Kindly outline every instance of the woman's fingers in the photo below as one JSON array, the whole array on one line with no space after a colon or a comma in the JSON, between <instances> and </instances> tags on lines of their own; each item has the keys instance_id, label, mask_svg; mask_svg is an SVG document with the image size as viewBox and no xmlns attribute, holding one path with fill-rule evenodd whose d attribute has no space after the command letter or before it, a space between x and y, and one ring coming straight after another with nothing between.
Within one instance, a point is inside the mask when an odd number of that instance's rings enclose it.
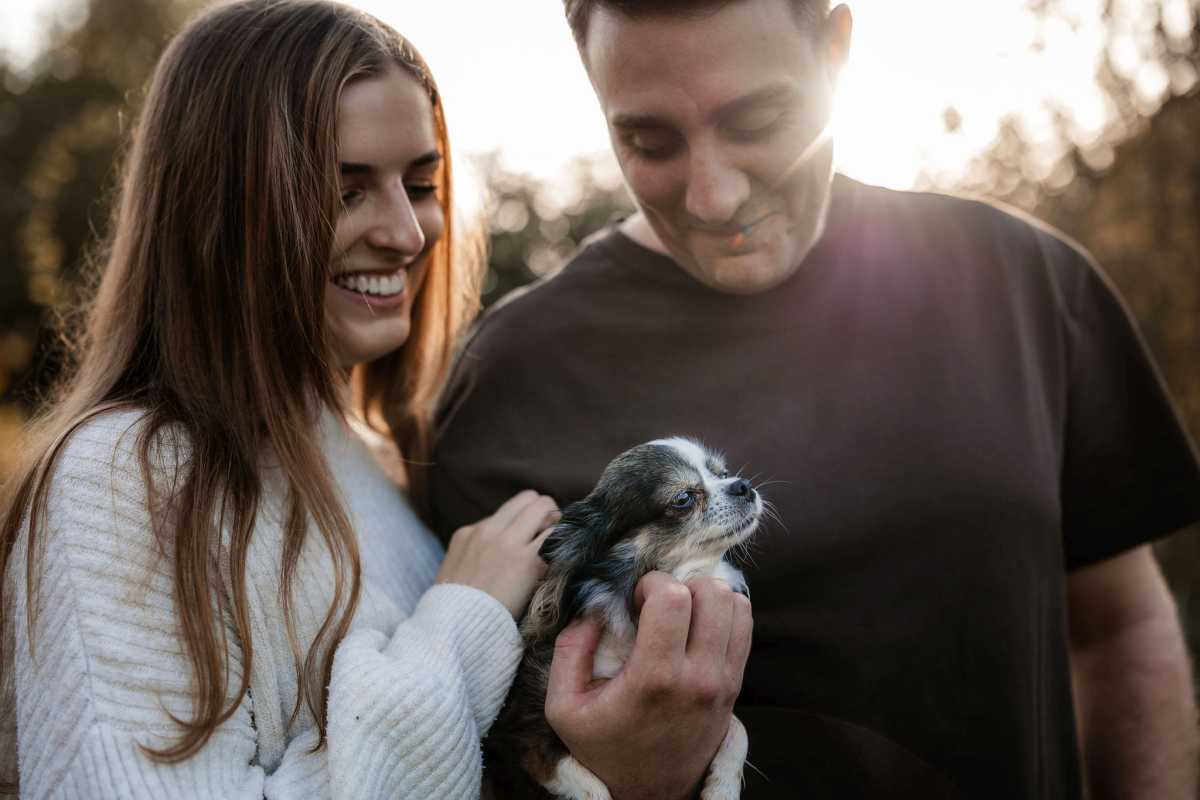
<instances>
[{"instance_id":1,"label":"woman's fingers","mask_svg":"<svg viewBox=\"0 0 1200 800\"><path fill-rule=\"evenodd\" d=\"M489 517L481 521L479 525L485 525L494 530L504 530L516 518L525 507L538 499L540 495L533 490L525 490L512 497L504 503Z\"/></svg>"},{"instance_id":2,"label":"woman's fingers","mask_svg":"<svg viewBox=\"0 0 1200 800\"><path fill-rule=\"evenodd\" d=\"M529 543L539 536L544 529L555 521L561 516L554 501L548 497L537 495L534 499L522 507L503 529L496 529L510 539L523 545Z\"/></svg>"},{"instance_id":3,"label":"woman's fingers","mask_svg":"<svg viewBox=\"0 0 1200 800\"><path fill-rule=\"evenodd\" d=\"M542 530L532 542L533 548L536 552L540 552L541 546L554 530L554 524L552 524L558 520L553 520L549 525ZM559 518L561 518L561 514L558 514Z\"/></svg>"}]
</instances>

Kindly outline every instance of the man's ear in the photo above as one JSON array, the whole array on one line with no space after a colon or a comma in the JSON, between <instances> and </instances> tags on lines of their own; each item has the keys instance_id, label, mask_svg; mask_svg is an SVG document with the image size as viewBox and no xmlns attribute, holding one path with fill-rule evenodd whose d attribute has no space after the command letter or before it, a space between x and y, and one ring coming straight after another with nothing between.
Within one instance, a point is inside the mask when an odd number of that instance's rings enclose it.
<instances>
[{"instance_id":1,"label":"man's ear","mask_svg":"<svg viewBox=\"0 0 1200 800\"><path fill-rule=\"evenodd\" d=\"M847 62L849 57L852 37L853 19L849 6L840 4L830 12L824 23L823 36L824 54L831 78L835 80Z\"/></svg>"},{"instance_id":2,"label":"man's ear","mask_svg":"<svg viewBox=\"0 0 1200 800\"><path fill-rule=\"evenodd\" d=\"M588 561L602 545L608 529L608 519L601 509L602 504L590 496L584 500L572 504L563 510L563 515L539 548L539 556L548 563L570 566Z\"/></svg>"}]
</instances>

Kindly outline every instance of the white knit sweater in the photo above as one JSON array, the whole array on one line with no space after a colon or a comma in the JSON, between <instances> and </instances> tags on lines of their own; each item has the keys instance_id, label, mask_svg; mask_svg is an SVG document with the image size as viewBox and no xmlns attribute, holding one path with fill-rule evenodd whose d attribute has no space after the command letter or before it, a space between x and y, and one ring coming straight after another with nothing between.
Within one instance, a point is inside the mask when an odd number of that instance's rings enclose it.
<instances>
[{"instance_id":1,"label":"white knit sweater","mask_svg":"<svg viewBox=\"0 0 1200 800\"><path fill-rule=\"evenodd\" d=\"M5 665L0 707L0 776L9 777L19 767L22 797L103 798L477 798L481 779L480 741L500 709L520 657L521 642L511 613L484 592L458 585L431 586L443 552L357 438L329 415L320 430L323 449L359 540L363 573L361 600L351 633L338 646L328 698L328 744L312 754L317 729L306 707L290 729L287 724L298 690L278 592L282 545L283 491L278 468L263 467L267 487L248 554L248 587L253 648L250 690L231 717L197 754L177 764L155 763L139 747L171 744L179 731L168 714L187 719L192 712L190 670L179 634L169 566L160 556L151 531L135 447L140 415L108 412L80 429L60 457L51 487L35 636L26 627L25 541L19 543L6 575L11 665ZM297 568L293 608L302 651L306 653L332 597L332 569L320 535L314 529ZM242 644L227 623L231 697L244 667ZM154 460L166 472L184 451L164 446Z\"/></svg>"}]
</instances>

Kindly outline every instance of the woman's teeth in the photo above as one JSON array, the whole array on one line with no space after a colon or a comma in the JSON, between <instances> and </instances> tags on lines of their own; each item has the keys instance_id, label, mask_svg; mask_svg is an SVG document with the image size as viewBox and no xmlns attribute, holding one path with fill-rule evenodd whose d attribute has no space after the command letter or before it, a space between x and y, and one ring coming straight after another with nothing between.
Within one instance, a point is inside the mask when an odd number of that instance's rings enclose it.
<instances>
[{"instance_id":1,"label":"woman's teeth","mask_svg":"<svg viewBox=\"0 0 1200 800\"><path fill-rule=\"evenodd\" d=\"M355 275L338 275L333 278L333 282L340 287L359 293L376 296L389 296L398 294L404 290L406 279L406 272L402 270L392 274L384 276L359 274Z\"/></svg>"}]
</instances>

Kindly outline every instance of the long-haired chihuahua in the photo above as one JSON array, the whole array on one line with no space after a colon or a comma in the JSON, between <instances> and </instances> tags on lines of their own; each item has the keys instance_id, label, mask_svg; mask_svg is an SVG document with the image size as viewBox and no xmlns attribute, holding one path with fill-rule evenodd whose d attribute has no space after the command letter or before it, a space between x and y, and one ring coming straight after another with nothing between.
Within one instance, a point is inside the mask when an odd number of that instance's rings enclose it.
<instances>
[{"instance_id":1,"label":"long-haired chihuahua","mask_svg":"<svg viewBox=\"0 0 1200 800\"><path fill-rule=\"evenodd\" d=\"M611 678L619 672L633 649L637 620L633 594L641 577L653 570L665 571L680 580L710 576L723 579L737 591L748 594L742 573L724 559L729 550L745 542L758 527L764 501L748 480L729 474L721 456L686 438L670 438L639 445L619 455L605 469L596 487L585 499L568 506L539 551L549 566L521 626L526 651L505 707L485 742L488 752L488 774L498 798L558 797L580 800L609 800L606 786L570 754L544 718L544 710L550 665L557 635L573 619L584 614L598 615L605 624L592 669L595 678ZM739 797L747 743L744 728L735 717L712 763L701 796L705 800L728 800Z\"/></svg>"}]
</instances>

